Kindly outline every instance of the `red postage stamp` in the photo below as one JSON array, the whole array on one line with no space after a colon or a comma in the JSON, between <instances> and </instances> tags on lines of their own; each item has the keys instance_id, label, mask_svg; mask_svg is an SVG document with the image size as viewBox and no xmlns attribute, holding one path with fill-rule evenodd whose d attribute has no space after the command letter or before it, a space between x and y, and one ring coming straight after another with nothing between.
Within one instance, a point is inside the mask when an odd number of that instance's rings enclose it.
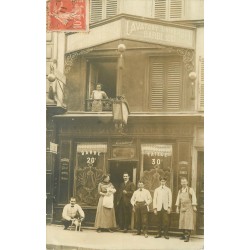
<instances>
[{"instance_id":1,"label":"red postage stamp","mask_svg":"<svg viewBox=\"0 0 250 250\"><path fill-rule=\"evenodd\" d=\"M50 31L87 31L88 29L88 16L87 8L88 0L49 0L47 3L47 29Z\"/></svg>"}]
</instances>

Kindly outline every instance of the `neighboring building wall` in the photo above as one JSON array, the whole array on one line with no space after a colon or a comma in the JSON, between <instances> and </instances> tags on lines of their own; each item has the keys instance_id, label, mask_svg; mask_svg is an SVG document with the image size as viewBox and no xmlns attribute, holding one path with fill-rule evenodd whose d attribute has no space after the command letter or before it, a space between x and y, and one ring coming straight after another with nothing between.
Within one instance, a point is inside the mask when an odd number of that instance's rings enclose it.
<instances>
[{"instance_id":1,"label":"neighboring building wall","mask_svg":"<svg viewBox=\"0 0 250 250\"><path fill-rule=\"evenodd\" d=\"M50 84L53 88L53 89L55 97L54 103L58 106L64 106L64 100L63 102L64 92L64 86L66 83L66 79L64 73L64 65L65 43L65 35L64 33L54 32L47 32L46 35L46 78L47 78L49 74L53 72L56 78L55 82L50 83L48 79L46 79L46 90L47 96L48 94ZM52 105L53 101L47 99ZM53 67L54 71L50 68Z\"/></svg>"},{"instance_id":2,"label":"neighboring building wall","mask_svg":"<svg viewBox=\"0 0 250 250\"><path fill-rule=\"evenodd\" d=\"M196 86L196 109L200 111L203 111L204 109L204 27L199 27L201 28L197 28L196 39L196 69L197 75Z\"/></svg>"}]
</instances>

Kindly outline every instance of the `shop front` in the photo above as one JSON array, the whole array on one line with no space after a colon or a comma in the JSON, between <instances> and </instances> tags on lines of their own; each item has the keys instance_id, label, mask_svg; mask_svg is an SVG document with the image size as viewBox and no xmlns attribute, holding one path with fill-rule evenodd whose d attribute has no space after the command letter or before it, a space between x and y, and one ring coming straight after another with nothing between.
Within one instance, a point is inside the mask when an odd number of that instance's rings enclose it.
<instances>
[{"instance_id":1,"label":"shop front","mask_svg":"<svg viewBox=\"0 0 250 250\"><path fill-rule=\"evenodd\" d=\"M95 218L96 209L99 197L97 190L98 184L101 180L103 174L108 173L110 174L112 182L117 189L122 182L122 174L127 171L131 179L136 185L139 180L143 180L145 184L145 188L149 190L152 196L155 188L159 186L159 177L163 176L167 178L167 184L171 189L173 193L173 209L171 215L171 230L177 230L178 226L178 216L175 212L174 204L180 184L180 176L187 176L192 187L197 185L192 182L192 164L191 153L193 145L194 125L196 121L202 119L198 116L191 119L187 117L183 118L178 117L174 119L167 117L158 118L159 121L157 127L149 117L140 117L131 115L127 128L126 133L120 134L115 131L114 124L107 117L100 122L100 117L84 117L84 115L72 118L66 114L57 116L55 120L57 124L59 133L59 152L56 169L56 199L54 209L54 222L60 222L62 209L71 196L75 196L79 205L83 208L86 214L85 226L93 226ZM152 230L155 227L156 223L151 204L150 209L149 223ZM132 217L131 227L133 228L134 222Z\"/></svg>"},{"instance_id":2,"label":"shop front","mask_svg":"<svg viewBox=\"0 0 250 250\"><path fill-rule=\"evenodd\" d=\"M178 216L175 212L175 202L180 185L180 176L186 176L194 189L198 189L202 201L202 182L199 178L203 176L202 167L202 143L197 144L197 128L203 129L203 113L196 110L198 100L197 95L198 85L194 83L195 77L191 80L189 75L194 76L197 67L196 62L200 52L196 50L196 27L180 25L158 20L152 20L125 15L121 15L103 22L93 25L90 33L70 33L66 35L67 44L65 54L65 72L67 79L67 83L65 87L65 100L68 110L65 114L53 116L56 129L56 141L59 147L54 166L54 198L53 222L60 223L63 206L68 202L71 195L75 197L86 213L85 226L93 227L95 218L97 203L99 198L97 188L103 174L109 173L113 184L117 189L122 181L122 176L125 171L130 175L130 179L136 184L142 179L153 197L154 189L160 185L159 176L167 177L167 185L171 188L173 195L173 203L171 215L171 230L178 230ZM112 100L118 96L125 96L128 103L130 112L125 130L120 132L116 130L113 121ZM102 85L102 89L109 98L101 100L102 106L102 112L93 112L91 94L96 87L97 83ZM154 229L157 222L150 205L149 228ZM204 207L199 206L199 228L202 229ZM132 215L131 227L134 227L134 219Z\"/></svg>"}]
</instances>

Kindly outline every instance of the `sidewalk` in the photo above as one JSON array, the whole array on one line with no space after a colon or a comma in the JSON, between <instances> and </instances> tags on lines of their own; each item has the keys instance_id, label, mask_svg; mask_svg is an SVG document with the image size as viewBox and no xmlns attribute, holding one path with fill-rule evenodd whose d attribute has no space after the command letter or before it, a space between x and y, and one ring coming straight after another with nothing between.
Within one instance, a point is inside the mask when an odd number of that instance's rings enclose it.
<instances>
[{"instance_id":1,"label":"sidewalk","mask_svg":"<svg viewBox=\"0 0 250 250\"><path fill-rule=\"evenodd\" d=\"M63 226L50 225L46 225L46 240L47 250L199 250L203 249L204 239L195 237L190 238L190 242L185 242L181 240L177 237L172 237L168 240L164 238L157 239L151 234L147 239L143 235L137 236L130 233L116 232L112 233L108 232L97 233L95 230L89 229L84 229L80 232L76 231L63 230Z\"/></svg>"}]
</instances>

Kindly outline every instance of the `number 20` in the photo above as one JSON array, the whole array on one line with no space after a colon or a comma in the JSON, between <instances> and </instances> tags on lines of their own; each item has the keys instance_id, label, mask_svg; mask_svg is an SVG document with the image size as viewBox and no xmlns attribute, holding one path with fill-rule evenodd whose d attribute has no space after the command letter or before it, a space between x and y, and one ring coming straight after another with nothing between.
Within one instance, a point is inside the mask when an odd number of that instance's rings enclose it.
<instances>
[{"instance_id":1,"label":"number 20","mask_svg":"<svg viewBox=\"0 0 250 250\"><path fill-rule=\"evenodd\" d=\"M93 157L89 158L91 157L87 157L87 162L88 164L93 163L94 163L96 158Z\"/></svg>"}]
</instances>

